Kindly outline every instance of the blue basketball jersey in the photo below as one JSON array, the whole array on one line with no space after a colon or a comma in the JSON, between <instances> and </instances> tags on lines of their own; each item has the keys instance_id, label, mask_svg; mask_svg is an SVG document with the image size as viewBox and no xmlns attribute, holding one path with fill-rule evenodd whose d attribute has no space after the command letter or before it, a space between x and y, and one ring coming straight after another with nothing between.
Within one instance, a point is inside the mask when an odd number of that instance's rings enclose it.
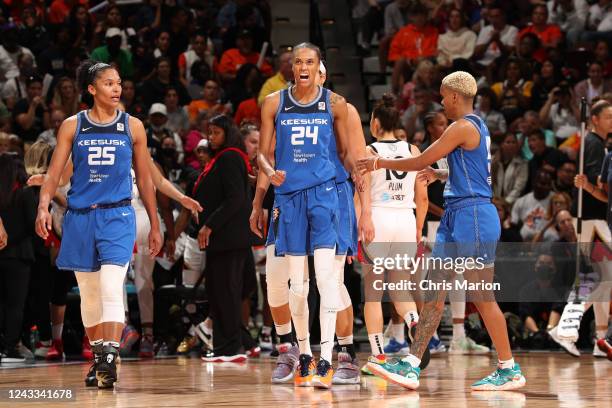
<instances>
[{"instance_id":1,"label":"blue basketball jersey","mask_svg":"<svg viewBox=\"0 0 612 408\"><path fill-rule=\"evenodd\" d=\"M113 203L132 198L132 180L130 171L132 164L132 140L128 124L129 115L123 112L118 111L115 120L107 124L100 124L91 120L86 111L82 111L77 114L77 127L72 148L72 158L74 170L67 199L69 208L78 209L91 207L92 205Z\"/></svg>"},{"instance_id":2,"label":"blue basketball jersey","mask_svg":"<svg viewBox=\"0 0 612 408\"><path fill-rule=\"evenodd\" d=\"M276 169L286 171L287 175L284 183L279 187L275 187L275 193L285 194L310 188L321 184L334 178L336 173L336 167L333 160L331 149L331 142L334 138L333 123L333 116L329 104L329 90L320 87L318 96L310 103L305 105L298 102L291 95L291 88L281 91L279 107L276 116L276 140L275 153Z\"/></svg>"},{"instance_id":3,"label":"blue basketball jersey","mask_svg":"<svg viewBox=\"0 0 612 408\"><path fill-rule=\"evenodd\" d=\"M350 178L350 174L348 172L345 168L338 155L337 145L335 135L331 137L330 144L330 155L335 167L335 180L337 184L343 183Z\"/></svg>"},{"instance_id":4,"label":"blue basketball jersey","mask_svg":"<svg viewBox=\"0 0 612 408\"><path fill-rule=\"evenodd\" d=\"M449 172L448 180L446 183L443 195L444 199L448 201L453 201L457 199L482 197L483 198L492 198L491 175L491 159L490 148L491 140L488 128L482 119L474 114L470 114L463 117L474 125L480 134L480 142L477 148L472 150L466 150L460 147L452 151L447 157Z\"/></svg>"}]
</instances>

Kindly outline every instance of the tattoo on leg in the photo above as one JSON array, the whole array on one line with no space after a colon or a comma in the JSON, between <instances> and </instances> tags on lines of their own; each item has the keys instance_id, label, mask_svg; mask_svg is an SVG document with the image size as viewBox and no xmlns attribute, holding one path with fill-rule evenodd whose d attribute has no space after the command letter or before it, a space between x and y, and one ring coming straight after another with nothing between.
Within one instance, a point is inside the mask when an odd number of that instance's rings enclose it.
<instances>
[{"instance_id":1,"label":"tattoo on leg","mask_svg":"<svg viewBox=\"0 0 612 408\"><path fill-rule=\"evenodd\" d=\"M417 324L414 344L411 347L411 353L420 359L428 346L429 341L435 332L440 322L444 308L444 300L442 300L442 307L437 306L439 300L433 300L425 303L419 319L419 323Z\"/></svg>"}]
</instances>

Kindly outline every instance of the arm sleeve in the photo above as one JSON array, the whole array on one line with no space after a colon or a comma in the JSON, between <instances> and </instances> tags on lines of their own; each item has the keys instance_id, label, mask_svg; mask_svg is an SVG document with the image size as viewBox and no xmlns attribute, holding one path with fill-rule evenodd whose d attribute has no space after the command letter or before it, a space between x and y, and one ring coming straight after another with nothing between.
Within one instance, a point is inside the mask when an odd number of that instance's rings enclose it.
<instances>
[{"instance_id":1,"label":"arm sleeve","mask_svg":"<svg viewBox=\"0 0 612 408\"><path fill-rule=\"evenodd\" d=\"M244 201L248 199L245 185L246 171L244 161L237 153L231 152L225 152L218 160L216 165L219 166L218 172L222 174L223 198L221 205L214 211L204 223L214 232L228 222L241 207Z\"/></svg>"}]
</instances>

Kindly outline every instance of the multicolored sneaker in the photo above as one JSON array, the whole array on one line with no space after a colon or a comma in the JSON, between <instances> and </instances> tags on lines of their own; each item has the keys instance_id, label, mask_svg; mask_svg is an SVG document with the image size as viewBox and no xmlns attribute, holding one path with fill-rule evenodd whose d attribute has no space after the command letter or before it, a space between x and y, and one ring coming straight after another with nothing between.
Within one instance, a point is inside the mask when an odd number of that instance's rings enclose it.
<instances>
[{"instance_id":1,"label":"multicolored sneaker","mask_svg":"<svg viewBox=\"0 0 612 408\"><path fill-rule=\"evenodd\" d=\"M388 360L382 364L371 361L368 362L368 367L372 373L390 382L411 390L416 390L419 386L420 367L413 367L409 362L404 359L395 359L393 360Z\"/></svg>"},{"instance_id":2,"label":"multicolored sneaker","mask_svg":"<svg viewBox=\"0 0 612 408\"><path fill-rule=\"evenodd\" d=\"M138 354L140 358L153 358L155 354L154 351L154 340L152 334L147 334L142 337L140 344Z\"/></svg>"},{"instance_id":3,"label":"multicolored sneaker","mask_svg":"<svg viewBox=\"0 0 612 408\"><path fill-rule=\"evenodd\" d=\"M360 384L360 373L359 362L356 356L354 360L349 353L341 350L338 354L338 367L332 378L332 384Z\"/></svg>"},{"instance_id":4,"label":"multicolored sneaker","mask_svg":"<svg viewBox=\"0 0 612 408\"><path fill-rule=\"evenodd\" d=\"M607 355L608 360L612 361L612 338L602 338L604 339L599 339L596 344L599 349Z\"/></svg>"},{"instance_id":5,"label":"multicolored sneaker","mask_svg":"<svg viewBox=\"0 0 612 408\"><path fill-rule=\"evenodd\" d=\"M138 340L140 336L137 330L133 326L128 324L124 326L124 328L122 332L119 350L119 353L125 356L131 352L133 346Z\"/></svg>"},{"instance_id":6,"label":"multicolored sneaker","mask_svg":"<svg viewBox=\"0 0 612 408\"><path fill-rule=\"evenodd\" d=\"M279 355L277 359L276 366L273 371L271 381L276 384L289 382L293 379L295 371L298 365L299 356L300 356L298 347L289 343L282 343L275 348L279 351Z\"/></svg>"},{"instance_id":7,"label":"multicolored sneaker","mask_svg":"<svg viewBox=\"0 0 612 408\"><path fill-rule=\"evenodd\" d=\"M434 354L441 353L446 351L446 347L439 338L435 337L432 337L429 342L428 347L430 354Z\"/></svg>"},{"instance_id":8,"label":"multicolored sneaker","mask_svg":"<svg viewBox=\"0 0 612 408\"><path fill-rule=\"evenodd\" d=\"M607 353L599 348L597 342L594 345L593 351L592 353L593 357L600 358L605 358L607 357Z\"/></svg>"},{"instance_id":9,"label":"multicolored sneaker","mask_svg":"<svg viewBox=\"0 0 612 408\"><path fill-rule=\"evenodd\" d=\"M392 337L389 342L384 348L385 355L386 354L408 354L410 349L408 344L405 340L403 343L399 343L396 339Z\"/></svg>"},{"instance_id":10,"label":"multicolored sneaker","mask_svg":"<svg viewBox=\"0 0 612 408\"><path fill-rule=\"evenodd\" d=\"M314 360L312 356L305 354L301 354L299 357L299 362L295 377L294 378L294 385L301 387L308 387L312 385L312 381L316 369Z\"/></svg>"},{"instance_id":11,"label":"multicolored sneaker","mask_svg":"<svg viewBox=\"0 0 612 408\"><path fill-rule=\"evenodd\" d=\"M316 388L322 388L327 389L331 388L332 384L332 380L334 375L334 371L331 365L328 361L324 359L320 359L317 365L316 370L316 374L312 378L312 385Z\"/></svg>"},{"instance_id":12,"label":"multicolored sneaker","mask_svg":"<svg viewBox=\"0 0 612 408\"><path fill-rule=\"evenodd\" d=\"M459 355L482 354L490 353L490 349L488 347L477 344L474 340L466 336L461 338L452 340L449 349L449 354Z\"/></svg>"},{"instance_id":13,"label":"multicolored sneaker","mask_svg":"<svg viewBox=\"0 0 612 408\"><path fill-rule=\"evenodd\" d=\"M526 384L526 380L521 371L519 364L515 363L514 367L510 369L504 369L498 368L491 374L483 379L471 385L473 391L495 391L514 390L522 387Z\"/></svg>"},{"instance_id":14,"label":"multicolored sneaker","mask_svg":"<svg viewBox=\"0 0 612 408\"><path fill-rule=\"evenodd\" d=\"M360 370L362 375L371 376L373 376L372 372L370 371L368 367L368 363L367 363L363 365Z\"/></svg>"}]
</instances>

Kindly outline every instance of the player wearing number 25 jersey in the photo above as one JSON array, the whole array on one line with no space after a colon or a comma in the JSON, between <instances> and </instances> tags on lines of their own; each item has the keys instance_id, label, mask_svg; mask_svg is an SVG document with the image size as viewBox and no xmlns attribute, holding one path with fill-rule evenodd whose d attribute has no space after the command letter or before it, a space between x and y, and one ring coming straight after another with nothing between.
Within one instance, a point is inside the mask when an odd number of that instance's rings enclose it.
<instances>
[{"instance_id":1,"label":"player wearing number 25 jersey","mask_svg":"<svg viewBox=\"0 0 612 408\"><path fill-rule=\"evenodd\" d=\"M275 119L276 135L275 157L276 169L286 171L287 177L283 184L275 188L275 201L272 227L269 232L268 244L274 243L277 256L286 255L308 255L320 248L335 248L337 241L337 220L338 198L335 182L336 169L331 154L330 144L334 136L333 117L329 99L330 91L320 86L318 95L310 104L301 104L294 99L289 88L280 92L280 99Z\"/></svg>"},{"instance_id":2,"label":"player wearing number 25 jersey","mask_svg":"<svg viewBox=\"0 0 612 408\"><path fill-rule=\"evenodd\" d=\"M64 219L63 230L65 236L79 237L78 239L66 240L62 242L57 262L58 268L85 272L99 270L102 264L124 265L128 263L132 255L136 229L134 210L131 205L132 187L131 167L133 150L129 126L129 114L118 111L114 120L105 124L99 124L89 118L87 111L82 111L77 114L77 127L72 146L72 158L74 170L68 195L68 209ZM95 247L90 243L95 241Z\"/></svg>"}]
</instances>

